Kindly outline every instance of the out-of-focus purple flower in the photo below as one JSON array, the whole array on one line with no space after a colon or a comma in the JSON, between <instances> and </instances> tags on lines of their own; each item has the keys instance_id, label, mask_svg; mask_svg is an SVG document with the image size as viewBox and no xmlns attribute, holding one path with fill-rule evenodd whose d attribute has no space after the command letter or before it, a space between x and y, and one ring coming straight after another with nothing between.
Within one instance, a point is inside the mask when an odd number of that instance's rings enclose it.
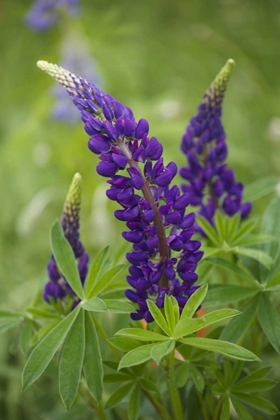
<instances>
[{"instance_id":1,"label":"out-of-focus purple flower","mask_svg":"<svg viewBox=\"0 0 280 420\"><path fill-rule=\"evenodd\" d=\"M187 159L187 166L180 169L180 175L188 182L182 186L182 191L190 193L190 204L199 207L198 213L205 217L212 224L214 224L214 217L216 210L220 209L230 217L239 211L241 218L245 218L251 210L252 204L248 202L242 204L243 190L243 185L235 180L234 171L227 166L226 160L228 152L226 141L226 135L221 121L222 103L229 78L232 70L235 64L233 60L229 60L217 76L204 96L203 101L199 106L197 115L192 118L182 139L181 148Z\"/></svg>"},{"instance_id":2,"label":"out-of-focus purple flower","mask_svg":"<svg viewBox=\"0 0 280 420\"><path fill-rule=\"evenodd\" d=\"M103 81L89 50L87 49L85 41L79 35L75 33L75 35L68 38L63 42L61 54L61 64L63 68L71 68L77 74L81 74L83 78L92 80L97 86L102 87ZM72 106L69 96L63 87L57 84L51 89L55 98L55 104L52 110L52 117L55 119L75 123L80 120L80 115L76 108Z\"/></svg>"},{"instance_id":3,"label":"out-of-focus purple flower","mask_svg":"<svg viewBox=\"0 0 280 420\"><path fill-rule=\"evenodd\" d=\"M80 276L81 282L84 283L88 270L88 256L85 251L83 246L79 239L79 215L81 199L81 185L82 179L79 173L74 176L74 177L67 195L61 219L61 223L64 233L64 234L72 248L75 256ZM53 255L52 255L47 268L48 269L49 281L45 286L43 296L45 301L50 302L50 297L56 301L57 299L61 299L68 294L73 295L77 301L77 297L59 270Z\"/></svg>"},{"instance_id":4,"label":"out-of-focus purple flower","mask_svg":"<svg viewBox=\"0 0 280 420\"><path fill-rule=\"evenodd\" d=\"M125 294L131 301L138 304L138 310L130 316L135 320L144 318L148 323L153 320L147 305L147 299L152 297L159 308L163 307L165 295L173 295L177 300L181 311L191 294L198 288L194 284L198 277L195 271L198 262L202 257L199 241L191 239L194 232L193 226L195 221L194 213L185 214L190 198L188 193L180 194L179 187L170 185L177 172L177 166L173 161L165 165L162 157L163 147L155 137L148 137L149 129L148 123L144 118L136 122L130 108L124 106L110 95L104 94L94 85L58 66L40 61L37 65L53 77L66 88L74 103L80 111L86 132L90 137L88 145L91 151L99 156L100 161L97 166L97 172L108 179L110 187L107 191L108 198L118 202L122 208L115 211L115 218L125 222L129 230L123 233L123 237L132 244L133 250L125 256L130 263L128 283L134 290L128 289ZM125 168L127 173L123 174Z\"/></svg>"},{"instance_id":5,"label":"out-of-focus purple flower","mask_svg":"<svg viewBox=\"0 0 280 420\"><path fill-rule=\"evenodd\" d=\"M79 10L79 0L37 0L33 5L25 17L25 23L35 31L43 31L55 25L59 20L59 15L60 11L65 11L72 16L78 14Z\"/></svg>"}]
</instances>

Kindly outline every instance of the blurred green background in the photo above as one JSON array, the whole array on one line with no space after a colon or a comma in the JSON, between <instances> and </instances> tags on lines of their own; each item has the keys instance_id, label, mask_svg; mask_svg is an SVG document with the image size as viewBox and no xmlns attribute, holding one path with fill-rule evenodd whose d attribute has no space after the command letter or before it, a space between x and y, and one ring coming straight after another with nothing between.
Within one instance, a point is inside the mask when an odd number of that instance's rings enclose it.
<instances>
[{"instance_id":1,"label":"blurred green background","mask_svg":"<svg viewBox=\"0 0 280 420\"><path fill-rule=\"evenodd\" d=\"M276 0L190 0L186 1L144 0L137 2L126 0L81 0L81 13L76 19L61 19L60 24L43 32L35 32L24 24L24 16L33 4L31 0L2 0L0 7L0 107L0 180L1 200L0 223L0 276L1 308L15 310L24 308L32 299L46 280L45 269L50 254L49 227L60 214L68 187L75 172L81 172L84 181L81 232L83 242L89 254L93 256L101 243L119 247L122 224L113 219L114 205L106 200L104 194L106 182L94 173L98 158L87 150L87 137L80 122L76 124L54 121L49 114L54 101L50 91L54 81L36 67L36 60L43 59L54 63L59 62L61 43L67 31L78 31L89 45L90 51L104 80L104 90L134 110L137 119L146 117L150 124L150 134L159 138L165 149L164 155L167 161L174 160L181 166L185 163L184 157L180 152L180 140L189 119L194 114L204 92L228 58L233 58L237 64L231 79L224 104L223 122L226 128L229 147L229 165L235 169L238 179L246 184L268 176L280 176L280 48L280 2ZM14 334L12 331L1 338L0 409L1 419L70 419L91 418L79 411L65 415L52 380L52 373L22 395L20 391L20 377L24 356L10 354L8 350ZM254 214L260 214L268 198L258 201Z\"/></svg>"}]
</instances>

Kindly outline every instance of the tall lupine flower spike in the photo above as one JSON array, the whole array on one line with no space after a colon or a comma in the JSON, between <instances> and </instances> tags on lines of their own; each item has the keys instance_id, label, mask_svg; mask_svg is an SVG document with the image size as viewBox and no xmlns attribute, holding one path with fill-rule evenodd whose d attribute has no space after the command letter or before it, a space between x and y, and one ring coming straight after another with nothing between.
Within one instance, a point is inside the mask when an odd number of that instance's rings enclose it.
<instances>
[{"instance_id":1,"label":"tall lupine flower spike","mask_svg":"<svg viewBox=\"0 0 280 420\"><path fill-rule=\"evenodd\" d=\"M26 15L25 19L25 23L35 31L43 31L48 29L56 24L59 20L59 11L64 10L70 15L76 15L79 10L79 0L37 0L32 6Z\"/></svg>"},{"instance_id":2,"label":"tall lupine flower spike","mask_svg":"<svg viewBox=\"0 0 280 420\"><path fill-rule=\"evenodd\" d=\"M61 219L61 223L65 236L72 248L75 256L80 276L81 282L84 283L88 270L88 262L89 258L85 251L83 246L79 239L79 215L81 200L81 188L82 180L81 175L77 173L74 177L67 195ZM78 301L78 299L69 285L59 270L53 255L52 255L47 268L48 269L49 281L45 286L43 297L48 303L51 296L55 301L64 297L69 294L74 296L74 301Z\"/></svg>"},{"instance_id":3,"label":"tall lupine flower spike","mask_svg":"<svg viewBox=\"0 0 280 420\"><path fill-rule=\"evenodd\" d=\"M195 219L194 213L184 214L191 198L188 193L180 194L178 186L169 186L177 172L177 166L173 161L165 165L162 157L163 147L155 137L148 137L149 125L144 118L137 123L130 108L124 106L110 95L105 94L92 84L62 68L40 60L37 65L57 80L67 91L80 111L86 132L90 137L88 147L94 153L99 155L100 161L97 166L97 172L108 179L110 187L107 191L108 198L118 202L122 208L115 211L115 218L125 222L129 231L123 232L123 237L133 245L133 251L125 255L130 264L128 282L134 290L128 289L125 294L131 301L138 304L138 310L130 316L135 320L143 318L150 323L153 319L147 305L147 298L153 298L159 308L163 307L165 295L173 295L177 300L181 311L190 296L197 288L194 284L198 277L195 271L198 262L203 254L200 250L200 241L190 239L194 232L193 226ZM127 174L121 173L127 168Z\"/></svg>"},{"instance_id":4,"label":"tall lupine flower spike","mask_svg":"<svg viewBox=\"0 0 280 420\"><path fill-rule=\"evenodd\" d=\"M250 202L242 203L243 189L243 184L236 182L233 169L229 169L225 161L228 153L227 146L225 139L226 135L221 121L222 107L223 100L228 81L236 63L230 58L210 86L198 108L198 112L196 116L192 118L182 139L181 148L187 159L187 166L180 169L180 174L187 182L182 188L183 192L188 192L190 195L190 204L199 207L198 213L205 217L212 224L214 224L214 213L219 209L229 216L231 216L239 212L242 219L246 217L251 210L252 205Z\"/></svg>"}]
</instances>

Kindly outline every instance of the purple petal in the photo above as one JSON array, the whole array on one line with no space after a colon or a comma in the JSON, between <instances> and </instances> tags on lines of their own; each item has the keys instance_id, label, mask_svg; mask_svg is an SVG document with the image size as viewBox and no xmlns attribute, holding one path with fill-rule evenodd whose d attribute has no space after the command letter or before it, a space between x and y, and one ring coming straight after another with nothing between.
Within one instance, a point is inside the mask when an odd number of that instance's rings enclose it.
<instances>
[{"instance_id":1,"label":"purple petal","mask_svg":"<svg viewBox=\"0 0 280 420\"><path fill-rule=\"evenodd\" d=\"M144 134L148 134L149 130L149 125L146 119L140 119L137 125L135 132L135 136L137 139L141 139L144 135Z\"/></svg>"},{"instance_id":2,"label":"purple petal","mask_svg":"<svg viewBox=\"0 0 280 420\"><path fill-rule=\"evenodd\" d=\"M102 176L106 177L110 177L114 176L119 168L117 164L109 162L99 162L96 168L97 173Z\"/></svg>"}]
</instances>

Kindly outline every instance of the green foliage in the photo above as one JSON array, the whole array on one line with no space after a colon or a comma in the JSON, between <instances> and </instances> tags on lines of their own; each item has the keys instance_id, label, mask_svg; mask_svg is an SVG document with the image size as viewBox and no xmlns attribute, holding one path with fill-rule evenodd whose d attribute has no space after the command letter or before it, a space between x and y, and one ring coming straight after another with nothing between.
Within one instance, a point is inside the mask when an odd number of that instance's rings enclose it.
<instances>
[{"instance_id":1,"label":"green foliage","mask_svg":"<svg viewBox=\"0 0 280 420\"><path fill-rule=\"evenodd\" d=\"M231 218L224 215L217 211L215 217L215 228L204 218L201 216L197 216L197 220L200 226L208 237L208 242L205 253L204 258L208 258L214 255L225 254L231 254L235 256L240 255L248 257L258 261L269 270L273 262L272 258L269 255L262 251L254 248L247 248L247 246L253 246L271 241L275 238L270 235L251 235L256 226L256 220L250 219L241 223L239 214L237 214Z\"/></svg>"},{"instance_id":2,"label":"green foliage","mask_svg":"<svg viewBox=\"0 0 280 420\"><path fill-rule=\"evenodd\" d=\"M97 402L101 401L103 390L103 369L101 353L100 348L99 341L94 323L90 313L85 312L85 339L86 337L85 356L83 370L89 391L94 398L95 398Z\"/></svg>"},{"instance_id":3,"label":"green foliage","mask_svg":"<svg viewBox=\"0 0 280 420\"><path fill-rule=\"evenodd\" d=\"M75 400L77 394L84 360L85 348L85 332L84 311L80 310L65 340L60 354L59 367L59 390L61 398L66 408L69 409Z\"/></svg>"},{"instance_id":4,"label":"green foliage","mask_svg":"<svg viewBox=\"0 0 280 420\"><path fill-rule=\"evenodd\" d=\"M265 378L272 368L266 367L260 368L250 374L239 376L243 366L238 361L233 368L233 369L227 361L225 361L223 367L223 372L219 371L216 372L218 381L219 383L212 388L213 393L221 396L218 404L218 408L223 414L225 420L230 420L230 413L228 409L228 403L231 402L237 413L243 419L254 419L248 411L248 407L256 409L260 412L273 415L278 413L278 410L276 406L265 398L255 395L255 393L269 390L275 387L275 382Z\"/></svg>"},{"instance_id":5,"label":"green foliage","mask_svg":"<svg viewBox=\"0 0 280 420\"><path fill-rule=\"evenodd\" d=\"M80 311L80 307L78 307L66 317L47 334L33 350L30 355L26 363L23 373L22 379L23 389L25 389L31 385L35 381L39 378L48 366L59 347L63 342L65 338L70 330L74 322Z\"/></svg>"},{"instance_id":6,"label":"green foliage","mask_svg":"<svg viewBox=\"0 0 280 420\"><path fill-rule=\"evenodd\" d=\"M81 282L76 262L73 251L67 239L65 238L64 233L60 224L59 221L56 221L53 226L51 230L51 245L54 257L59 268L61 272L64 276L71 287L80 299L82 299L84 295L84 291Z\"/></svg>"},{"instance_id":7,"label":"green foliage","mask_svg":"<svg viewBox=\"0 0 280 420\"><path fill-rule=\"evenodd\" d=\"M272 195L279 180L279 137L275 129L279 78L275 77L279 32L277 2L221 2L218 9L209 4L192 0L187 8L172 3L140 2L132 6L127 0L96 5L86 0L77 24L78 28L90 42L109 91L133 108L139 117L148 117L154 133L164 144L166 161L184 162L174 142L181 137L187 118L195 111L202 85L206 86L230 48L238 62L239 77L234 81L224 114L224 121L227 126L231 165L237 170L238 178L245 182L261 178L245 187L245 200L255 201L254 215L261 214L266 203L263 198ZM0 332L7 332L1 338L1 408L6 419L51 417L56 420L102 417L102 404L98 409L90 399L91 408L87 410L80 396L68 413L57 402L53 368L57 360L55 356L49 367L49 377L41 386L20 394L17 383L22 357L20 349L30 353L30 346L38 346L70 314L72 302L42 305L41 291L45 278L37 275L45 264L49 249L45 240L50 221L57 217L59 209L53 198L63 190L74 170L81 170L88 178L85 183L85 208L88 215L91 210L91 201L103 180L98 178L92 169L94 156L86 152L81 136L81 127L51 121L48 116L51 104L48 81L38 76L34 65L43 46L46 56L57 60L61 41L77 28L65 20L58 28L36 35L23 25L23 17L27 10L25 2L3 2L3 30L9 39L14 39L13 48L3 39L0 50L3 61L1 96L5 105L1 113L1 193L3 204L1 218L1 293L3 307L17 309L17 313L0 314ZM232 238L232 242L209 243L204 247L206 259L199 266L201 284L209 281L209 289L203 303L203 308L229 305L242 313L204 332L207 337L241 343L262 358L274 361L273 350L279 350L279 293L280 288L279 219L279 196L262 220L261 236L257 236L258 225L250 232L250 223L242 223L243 232L238 217L233 218L230 225L217 215L216 223L221 237ZM185 359L175 360L177 371L181 372L181 401L187 418L201 418L202 408L198 394L202 393L202 400L207 416L212 418L217 404L216 418L228 420L235 409L234 418L245 420L265 417L276 413L276 408L257 394L272 387L272 381L256 369L256 363L223 365L222 375L218 375L222 358L208 352L177 342L176 349ZM117 291L125 288L124 272L120 271L114 279L107 276L108 282L98 283L114 265L106 250L91 275L96 292L92 297L86 285L86 296L79 308L79 318L85 316L86 343L83 375L95 401L101 401L103 369L100 355L109 352L103 342L99 343L95 327L96 317L106 330L109 325L117 330L127 328L127 317L116 317L112 312L129 313L132 306L116 296ZM138 418L141 403L141 418L167 418L170 410L170 396L164 385L168 370L164 354L156 369L147 364L140 375L134 366L118 372L113 387L127 382L128 392L119 400L121 407L111 406L104 417L125 418L123 407L127 406L129 419ZM148 326L149 330L168 338L154 343L151 354L160 357L157 346L173 345L167 336L176 329L178 312L171 310L174 303L167 299L166 307L158 313L152 306L158 321ZM120 252L119 265L124 261L124 252L118 240L122 225L110 217L109 232L103 241ZM115 335L108 343L125 353L150 342ZM89 254L97 254L99 244L86 216L81 226ZM178 113L166 121L161 109L170 99L177 101ZM96 219L99 228L99 214L114 211L113 203L98 204L98 211L92 213L91 222ZM223 377L228 379L231 370L235 377L225 383L217 394L220 401L208 391ZM154 410L143 399L152 401L151 394L166 407L168 414ZM38 289L40 297L25 311L18 310L26 305ZM108 379L105 383L107 401L114 392ZM57 351L61 350L73 332L71 327ZM265 393L266 397L277 401L277 394ZM41 167L40 159L49 155L49 159ZM54 193L49 189L54 185L60 186ZM69 284L76 274L70 270ZM94 303L94 311L85 309ZM276 378L277 368L270 373ZM8 348L16 355L8 356ZM266 243L271 235L276 239ZM87 337L87 320L90 324Z\"/></svg>"},{"instance_id":8,"label":"green foliage","mask_svg":"<svg viewBox=\"0 0 280 420\"><path fill-rule=\"evenodd\" d=\"M152 301L148 301L148 305L157 325L161 328L162 332L158 333L152 331L136 328L122 329L116 333L116 336L125 337L128 341L131 339L150 343L132 349L122 358L119 365L119 369L132 366L139 365L153 358L158 364L163 357L169 354L174 348L176 342L213 352L221 354L225 356L248 361L255 361L260 359L251 352L233 343L219 340L199 337L183 338L201 329L234 316L239 315L238 311L231 309L222 309L210 313L201 318L192 318L195 309L200 305L207 290L207 284L194 293L187 303L177 324L174 323L175 316L179 311L173 299L167 295L165 299L164 312L160 311ZM160 340L164 343L157 344Z\"/></svg>"}]
</instances>

